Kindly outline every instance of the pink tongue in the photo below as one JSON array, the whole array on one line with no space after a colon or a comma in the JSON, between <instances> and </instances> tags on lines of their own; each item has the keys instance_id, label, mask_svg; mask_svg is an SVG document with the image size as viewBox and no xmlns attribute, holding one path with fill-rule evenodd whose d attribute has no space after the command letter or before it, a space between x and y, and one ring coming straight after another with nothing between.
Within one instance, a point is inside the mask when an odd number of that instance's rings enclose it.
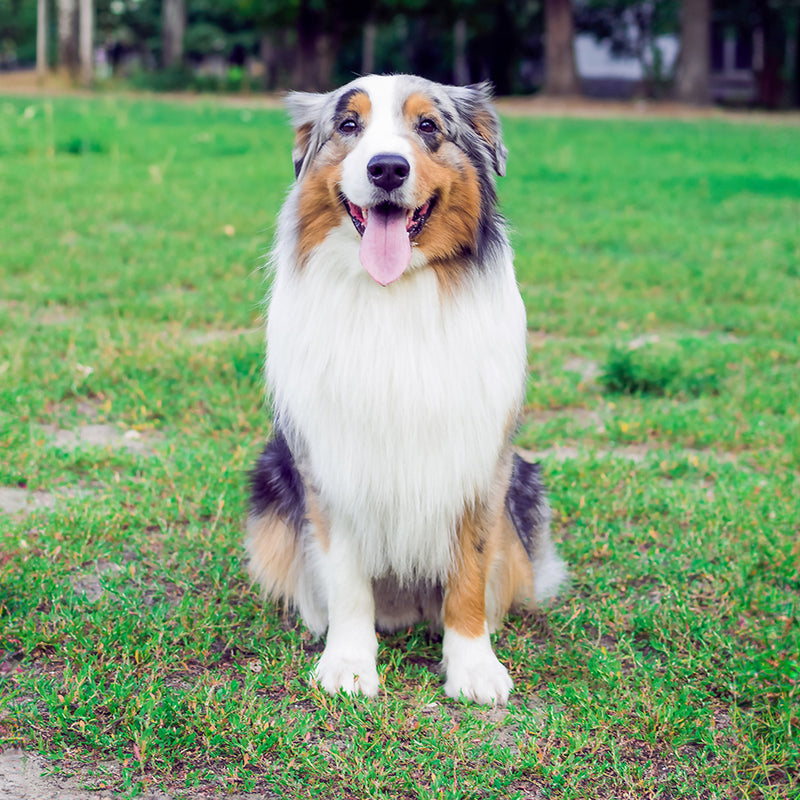
<instances>
[{"instance_id":1,"label":"pink tongue","mask_svg":"<svg viewBox=\"0 0 800 800\"><path fill-rule=\"evenodd\" d=\"M374 208L369 210L360 249L360 260L362 265L376 282L385 286L397 280L408 266L411 259L411 244L406 228L406 212L402 209L394 209L388 213Z\"/></svg>"}]
</instances>

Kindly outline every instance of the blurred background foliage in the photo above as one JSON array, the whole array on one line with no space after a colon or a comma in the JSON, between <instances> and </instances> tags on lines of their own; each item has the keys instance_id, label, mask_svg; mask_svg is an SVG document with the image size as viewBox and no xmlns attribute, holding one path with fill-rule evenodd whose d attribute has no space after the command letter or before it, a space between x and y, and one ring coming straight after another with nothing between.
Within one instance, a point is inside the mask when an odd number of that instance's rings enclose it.
<instances>
[{"instance_id":1,"label":"blurred background foliage","mask_svg":"<svg viewBox=\"0 0 800 800\"><path fill-rule=\"evenodd\" d=\"M350 0L346 3L313 0L0 0L0 70L30 68L37 63L37 19L42 21L39 70L57 69L83 82L124 81L147 89L176 90L272 91L287 88L321 91L368 72L413 72L443 82L493 81L499 94L553 93L661 97L671 96L697 103L716 101L776 108L800 106L800 0L438 0ZM591 37L612 58L636 61L637 76L601 86L575 68L575 39ZM91 40L85 43L87 65L81 66L80 17L91 14ZM681 84L681 75L700 75L699 82Z\"/></svg>"}]
</instances>

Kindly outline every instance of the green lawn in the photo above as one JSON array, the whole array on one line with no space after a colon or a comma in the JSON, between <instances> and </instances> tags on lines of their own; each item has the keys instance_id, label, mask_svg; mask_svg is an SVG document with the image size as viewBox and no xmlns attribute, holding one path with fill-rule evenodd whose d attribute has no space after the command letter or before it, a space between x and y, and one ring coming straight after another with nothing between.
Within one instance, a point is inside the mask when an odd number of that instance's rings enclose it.
<instances>
[{"instance_id":1,"label":"green lawn","mask_svg":"<svg viewBox=\"0 0 800 800\"><path fill-rule=\"evenodd\" d=\"M97 97L97 99L0 99L0 492L20 510L0 514L0 743L50 755L55 769L77 773L87 786L131 792L162 787L173 796L204 796L214 789L307 798L789 798L800 786L800 127L722 121L507 119L508 177L499 181L502 206L511 224L530 329L530 385L519 445L541 455L552 498L555 535L572 571L571 587L551 608L528 618L512 617L496 639L496 650L516 685L508 711L463 706L446 700L435 668L441 647L422 627L381 640L379 667L385 690L377 701L330 698L308 685L309 669L321 648L292 616L261 603L244 575L241 545L248 469L270 429L262 385L262 265L291 172L291 134L279 111Z\"/></svg>"}]
</instances>

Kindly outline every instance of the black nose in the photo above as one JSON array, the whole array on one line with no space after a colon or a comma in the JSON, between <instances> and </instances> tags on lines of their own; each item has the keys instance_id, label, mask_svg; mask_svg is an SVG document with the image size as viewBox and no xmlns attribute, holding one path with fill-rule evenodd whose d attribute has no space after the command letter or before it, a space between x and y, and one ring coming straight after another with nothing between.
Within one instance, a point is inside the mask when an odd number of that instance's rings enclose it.
<instances>
[{"instance_id":1,"label":"black nose","mask_svg":"<svg viewBox=\"0 0 800 800\"><path fill-rule=\"evenodd\" d=\"M402 185L410 174L410 164L403 156L395 154L378 154L371 158L367 166L367 171L371 182L378 187L388 192Z\"/></svg>"}]
</instances>

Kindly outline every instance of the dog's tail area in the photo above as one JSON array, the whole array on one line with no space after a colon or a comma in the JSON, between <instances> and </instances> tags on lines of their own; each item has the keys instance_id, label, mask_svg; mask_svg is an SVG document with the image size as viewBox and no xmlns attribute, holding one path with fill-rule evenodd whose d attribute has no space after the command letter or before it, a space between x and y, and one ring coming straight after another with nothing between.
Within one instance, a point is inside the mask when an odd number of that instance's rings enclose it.
<instances>
[{"instance_id":1,"label":"dog's tail area","mask_svg":"<svg viewBox=\"0 0 800 800\"><path fill-rule=\"evenodd\" d=\"M249 555L248 571L254 583L258 583L263 596L274 599L282 599L288 604L294 601L304 572L303 529L306 519L306 502L304 485L285 437L278 430L264 448L250 474L250 510L247 523L246 549Z\"/></svg>"},{"instance_id":2,"label":"dog's tail area","mask_svg":"<svg viewBox=\"0 0 800 800\"><path fill-rule=\"evenodd\" d=\"M540 464L527 462L519 454L514 454L511 479L506 497L506 511L531 564L533 576L533 599L536 604L542 604L553 598L568 578L565 562L558 556L550 534L550 522L551 514L541 473Z\"/></svg>"}]
</instances>

